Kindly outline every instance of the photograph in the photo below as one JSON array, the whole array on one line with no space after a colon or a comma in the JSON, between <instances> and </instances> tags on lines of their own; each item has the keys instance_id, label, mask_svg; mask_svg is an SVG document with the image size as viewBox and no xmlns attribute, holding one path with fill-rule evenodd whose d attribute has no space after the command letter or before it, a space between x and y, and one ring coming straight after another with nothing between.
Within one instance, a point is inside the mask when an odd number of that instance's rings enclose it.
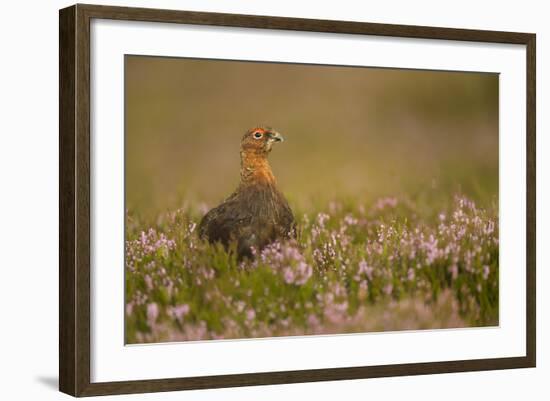
<instances>
[{"instance_id":1,"label":"photograph","mask_svg":"<svg viewBox=\"0 0 550 401\"><path fill-rule=\"evenodd\" d=\"M499 326L499 73L473 72L153 56L128 54L124 55L124 305L112 305L124 310L125 344L248 339L425 330L458 329Z\"/></svg>"},{"instance_id":2,"label":"photograph","mask_svg":"<svg viewBox=\"0 0 550 401\"><path fill-rule=\"evenodd\" d=\"M59 248L55 250L59 272L57 285L46 286L58 292L57 333L59 391L76 397L177 391L278 385L300 389L302 383L341 382L337 395L366 378L387 397L386 379L404 383L404 377L422 392L425 380L446 381L468 376L469 386L441 384L440 388L475 389L481 377L493 378L503 396L525 389L501 378L521 373L528 385L538 367L537 241L537 174L537 28L518 23L517 10L509 10L514 22L495 19L478 24L442 15L428 20L420 10L417 20L395 7L384 17L362 16L361 11L312 15L308 10L291 9L276 11L211 7L210 11L77 4L59 9L58 52L58 134L57 151ZM43 119L25 119L40 127ZM416 393L403 387L401 396Z\"/></svg>"}]
</instances>

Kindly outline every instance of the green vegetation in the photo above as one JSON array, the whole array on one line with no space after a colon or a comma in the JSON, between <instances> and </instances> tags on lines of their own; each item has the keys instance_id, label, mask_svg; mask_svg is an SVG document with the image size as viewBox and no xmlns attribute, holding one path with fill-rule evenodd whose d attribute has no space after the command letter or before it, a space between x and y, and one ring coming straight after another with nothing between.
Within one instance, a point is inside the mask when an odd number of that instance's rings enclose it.
<instances>
[{"instance_id":1,"label":"green vegetation","mask_svg":"<svg viewBox=\"0 0 550 401\"><path fill-rule=\"evenodd\" d=\"M371 205L332 202L321 212L298 214L298 231L295 240L275 244L256 254L256 259L238 263L233 253L198 239L195 228L202 212L194 208L181 209L158 217L153 227L144 226L134 214L128 214L126 253L126 339L128 343L254 337L496 325L498 321L498 231L497 208L482 210L465 197L457 196L435 216L424 215L416 203L405 199L383 198Z\"/></svg>"}]
</instances>

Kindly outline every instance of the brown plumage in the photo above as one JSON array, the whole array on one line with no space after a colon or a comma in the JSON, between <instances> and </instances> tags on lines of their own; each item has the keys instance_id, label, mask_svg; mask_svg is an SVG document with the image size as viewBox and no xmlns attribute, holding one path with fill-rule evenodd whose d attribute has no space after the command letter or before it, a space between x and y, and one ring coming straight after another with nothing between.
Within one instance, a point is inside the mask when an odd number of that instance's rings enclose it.
<instances>
[{"instance_id":1,"label":"brown plumage","mask_svg":"<svg viewBox=\"0 0 550 401\"><path fill-rule=\"evenodd\" d=\"M222 203L208 212L201 221L199 227L199 234L211 243L220 242L227 248L232 242L236 242L239 259L252 256L252 248L261 249L278 239L282 239L292 235L294 227L294 219L292 211L282 193L277 189L275 179L267 159L274 143L283 142L283 137L271 128L263 127L256 127L246 132L241 141L240 152L241 161L240 182L236 190Z\"/></svg>"}]
</instances>

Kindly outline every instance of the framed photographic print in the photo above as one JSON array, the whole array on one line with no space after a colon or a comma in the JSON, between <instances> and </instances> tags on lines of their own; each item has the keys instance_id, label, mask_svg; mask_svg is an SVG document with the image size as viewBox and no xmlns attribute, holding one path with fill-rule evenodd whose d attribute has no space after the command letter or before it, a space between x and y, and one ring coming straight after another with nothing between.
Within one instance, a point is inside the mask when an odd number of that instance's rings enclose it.
<instances>
[{"instance_id":1,"label":"framed photographic print","mask_svg":"<svg viewBox=\"0 0 550 401\"><path fill-rule=\"evenodd\" d=\"M535 34L85 5L76 5L60 11L60 391L76 396L146 392L530 367L535 367Z\"/></svg>"}]
</instances>

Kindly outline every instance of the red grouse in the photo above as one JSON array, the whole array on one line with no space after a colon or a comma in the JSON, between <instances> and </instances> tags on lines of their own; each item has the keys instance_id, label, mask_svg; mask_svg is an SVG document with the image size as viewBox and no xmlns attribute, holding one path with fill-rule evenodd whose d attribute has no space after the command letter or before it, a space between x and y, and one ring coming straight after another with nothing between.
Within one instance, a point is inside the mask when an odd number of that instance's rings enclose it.
<instances>
[{"instance_id":1,"label":"red grouse","mask_svg":"<svg viewBox=\"0 0 550 401\"><path fill-rule=\"evenodd\" d=\"M222 203L208 212L201 221L199 227L199 235L212 243L220 242L227 248L232 242L236 242L238 258L252 257L252 248L261 249L278 239L283 239L293 235L294 227L294 219L292 211L282 193L277 189L275 179L267 159L274 143L283 142L283 137L277 132L270 128L264 127L256 127L246 132L241 141L240 150L241 165L240 176L240 182L236 190Z\"/></svg>"}]
</instances>

